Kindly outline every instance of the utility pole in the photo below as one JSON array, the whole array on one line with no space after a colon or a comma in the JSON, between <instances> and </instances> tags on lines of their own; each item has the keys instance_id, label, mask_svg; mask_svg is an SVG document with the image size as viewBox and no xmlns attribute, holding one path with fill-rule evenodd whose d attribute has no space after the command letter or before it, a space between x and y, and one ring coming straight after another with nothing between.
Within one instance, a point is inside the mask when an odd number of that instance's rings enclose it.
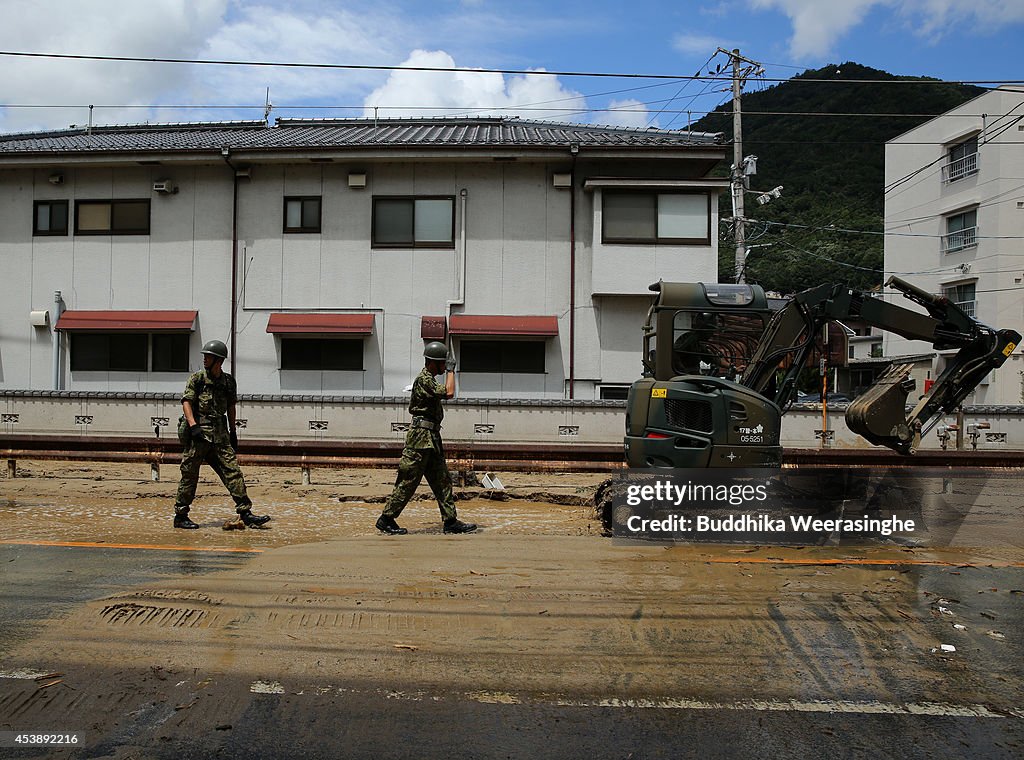
<instances>
[{"instance_id":1,"label":"utility pole","mask_svg":"<svg viewBox=\"0 0 1024 760\"><path fill-rule=\"evenodd\" d=\"M730 57L732 72L733 135L733 162L731 170L731 187L735 241L735 274L737 283L744 282L746 251L744 194L748 186L748 176L756 172L756 157L743 158L741 111L741 96L742 86L748 77L762 75L764 70L761 64L741 55L739 49L729 51L719 47L717 51Z\"/></svg>"}]
</instances>

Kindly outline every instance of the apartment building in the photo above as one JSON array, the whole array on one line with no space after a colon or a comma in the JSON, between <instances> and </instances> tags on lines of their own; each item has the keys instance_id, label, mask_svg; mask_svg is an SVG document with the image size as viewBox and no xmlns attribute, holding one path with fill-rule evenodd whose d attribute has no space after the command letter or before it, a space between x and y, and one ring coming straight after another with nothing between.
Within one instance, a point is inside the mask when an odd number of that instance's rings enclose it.
<instances>
[{"instance_id":1,"label":"apartment building","mask_svg":"<svg viewBox=\"0 0 1024 760\"><path fill-rule=\"evenodd\" d=\"M987 325L1024 331L1024 149L1024 89L1000 86L887 142L885 150L885 275L896 274L933 293L944 295ZM966 401L984 405L1014 405L1024 403L1021 350L1019 346L1002 368L991 374ZM887 333L883 344L886 356L932 353L928 344ZM942 372L947 356L935 353L929 374L932 379Z\"/></svg>"},{"instance_id":2,"label":"apartment building","mask_svg":"<svg viewBox=\"0 0 1024 760\"><path fill-rule=\"evenodd\" d=\"M0 135L0 389L174 392L200 363L199 349L207 339L224 339L231 350L230 366L246 394L399 395L421 366L424 340L449 340L460 364L460 396L485 398L580 399L620 398L640 372L640 334L655 280L717 280L718 196L728 183L709 174L727 153L721 135L678 130L637 130L495 118L300 120L79 128L43 133Z\"/></svg>"}]
</instances>

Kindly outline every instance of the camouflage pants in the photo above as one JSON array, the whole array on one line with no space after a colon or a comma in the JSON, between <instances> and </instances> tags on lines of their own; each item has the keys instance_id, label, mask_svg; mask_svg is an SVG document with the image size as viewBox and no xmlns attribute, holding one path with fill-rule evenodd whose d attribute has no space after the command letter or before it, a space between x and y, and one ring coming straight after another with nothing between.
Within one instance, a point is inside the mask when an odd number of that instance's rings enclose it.
<instances>
[{"instance_id":1,"label":"camouflage pants","mask_svg":"<svg viewBox=\"0 0 1024 760\"><path fill-rule=\"evenodd\" d=\"M243 476L239 467L236 456L225 433L223 436L214 434L212 442L208 440L194 441L183 451L181 465L181 477L176 495L175 510L176 514L183 515L187 514L195 497L201 465L205 462L209 464L225 485L236 504L236 511L240 513L251 508L252 503L248 497Z\"/></svg>"},{"instance_id":2,"label":"camouflage pants","mask_svg":"<svg viewBox=\"0 0 1024 760\"><path fill-rule=\"evenodd\" d=\"M394 489L383 510L383 515L394 519L398 517L414 493L424 474L437 501L443 521L457 518L451 478L445 460L443 449L438 446L434 448L416 448L404 447Z\"/></svg>"}]
</instances>

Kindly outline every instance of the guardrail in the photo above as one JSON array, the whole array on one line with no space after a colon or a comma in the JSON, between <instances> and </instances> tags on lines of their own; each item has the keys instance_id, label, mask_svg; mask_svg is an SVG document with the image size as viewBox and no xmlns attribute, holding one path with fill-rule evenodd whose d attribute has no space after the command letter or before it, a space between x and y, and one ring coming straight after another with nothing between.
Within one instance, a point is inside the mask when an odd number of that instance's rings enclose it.
<instances>
[{"instance_id":1,"label":"guardrail","mask_svg":"<svg viewBox=\"0 0 1024 760\"><path fill-rule=\"evenodd\" d=\"M457 473L496 471L545 472L615 472L625 468L622 444L534 444L469 441L446 441L445 447L450 469ZM176 438L158 437L40 435L22 436L0 433L0 458L7 459L7 476L16 477L18 460L39 460L147 463L151 465L154 480L158 480L160 464L180 464L181 446ZM301 467L305 484L312 468L397 468L402 450L402 442L354 440L291 440L245 439L240 442L239 460L242 465ZM961 451L923 450L910 458L885 449L818 449L786 448L783 459L785 468L805 465L849 467L944 467L953 470L964 468L1024 468L1024 451L1004 450Z\"/></svg>"}]
</instances>

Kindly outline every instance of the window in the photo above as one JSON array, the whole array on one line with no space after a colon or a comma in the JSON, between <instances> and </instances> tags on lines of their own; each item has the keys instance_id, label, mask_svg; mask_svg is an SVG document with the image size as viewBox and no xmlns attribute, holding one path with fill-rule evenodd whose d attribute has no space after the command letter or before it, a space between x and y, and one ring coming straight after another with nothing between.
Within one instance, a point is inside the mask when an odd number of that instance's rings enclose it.
<instances>
[{"instance_id":1,"label":"window","mask_svg":"<svg viewBox=\"0 0 1024 760\"><path fill-rule=\"evenodd\" d=\"M152 372L187 372L189 368L189 352L190 334L152 334Z\"/></svg>"},{"instance_id":2,"label":"window","mask_svg":"<svg viewBox=\"0 0 1024 760\"><path fill-rule=\"evenodd\" d=\"M372 245L379 248L395 247L454 248L454 196L409 198L403 197L377 197L373 198Z\"/></svg>"},{"instance_id":3,"label":"window","mask_svg":"<svg viewBox=\"0 0 1024 760\"><path fill-rule=\"evenodd\" d=\"M284 232L300 233L321 232L321 196L311 196L309 197L285 197L284 202Z\"/></svg>"},{"instance_id":4,"label":"window","mask_svg":"<svg viewBox=\"0 0 1024 760\"><path fill-rule=\"evenodd\" d=\"M629 386L623 385L619 386L607 385L605 386L600 386L599 395L601 400L626 400L628 396Z\"/></svg>"},{"instance_id":5,"label":"window","mask_svg":"<svg viewBox=\"0 0 1024 760\"><path fill-rule=\"evenodd\" d=\"M283 338L281 340L281 370L288 370L359 371L363 371L363 341L350 339L314 338Z\"/></svg>"},{"instance_id":6,"label":"window","mask_svg":"<svg viewBox=\"0 0 1024 760\"><path fill-rule=\"evenodd\" d=\"M975 317L976 301L976 283L972 282L943 286L943 295L956 305L970 317Z\"/></svg>"},{"instance_id":7,"label":"window","mask_svg":"<svg viewBox=\"0 0 1024 760\"><path fill-rule=\"evenodd\" d=\"M947 161L943 169L943 180L948 183L976 174L978 170L977 158L978 152L978 137L976 135L950 148L947 154Z\"/></svg>"},{"instance_id":8,"label":"window","mask_svg":"<svg viewBox=\"0 0 1024 760\"><path fill-rule=\"evenodd\" d=\"M700 374L730 377L743 370L755 352L765 328L763 317L755 314L733 314L680 310L673 317L673 332L672 371L681 374Z\"/></svg>"},{"instance_id":9,"label":"window","mask_svg":"<svg viewBox=\"0 0 1024 760\"><path fill-rule=\"evenodd\" d=\"M460 356L459 365L462 372L517 373L544 374L545 370L545 341L462 340L460 347Z\"/></svg>"},{"instance_id":10,"label":"window","mask_svg":"<svg viewBox=\"0 0 1024 760\"><path fill-rule=\"evenodd\" d=\"M105 201L81 200L76 202L75 225L75 235L111 235L150 234L150 200L144 200L121 200Z\"/></svg>"},{"instance_id":11,"label":"window","mask_svg":"<svg viewBox=\"0 0 1024 760\"><path fill-rule=\"evenodd\" d=\"M943 238L943 248L946 253L952 253L977 246L977 208L954 214L946 217L946 233Z\"/></svg>"},{"instance_id":12,"label":"window","mask_svg":"<svg viewBox=\"0 0 1024 760\"><path fill-rule=\"evenodd\" d=\"M624 193L604 193L603 201L602 241L606 243L636 243L710 244L710 195L704 194L622 192Z\"/></svg>"},{"instance_id":13,"label":"window","mask_svg":"<svg viewBox=\"0 0 1024 760\"><path fill-rule=\"evenodd\" d=\"M123 371L146 372L148 364L148 335L136 333L98 333L76 332L71 335L71 352L70 363L72 371Z\"/></svg>"},{"instance_id":14,"label":"window","mask_svg":"<svg viewBox=\"0 0 1024 760\"><path fill-rule=\"evenodd\" d=\"M68 200L50 200L48 201L35 201L34 208L33 234L38 236L57 235L68 235Z\"/></svg>"},{"instance_id":15,"label":"window","mask_svg":"<svg viewBox=\"0 0 1024 760\"><path fill-rule=\"evenodd\" d=\"M79 332L71 332L71 371L116 371L145 372L149 371L158 372L188 372L190 334L154 334L117 332L111 333Z\"/></svg>"}]
</instances>

